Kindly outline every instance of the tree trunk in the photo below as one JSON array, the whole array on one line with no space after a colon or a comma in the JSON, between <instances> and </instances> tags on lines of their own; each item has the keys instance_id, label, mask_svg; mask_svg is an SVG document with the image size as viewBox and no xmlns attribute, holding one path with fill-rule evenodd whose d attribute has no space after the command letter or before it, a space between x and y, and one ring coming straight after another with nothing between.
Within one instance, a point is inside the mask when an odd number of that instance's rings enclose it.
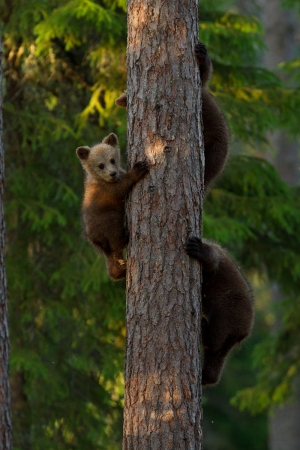
<instances>
[{"instance_id":1,"label":"tree trunk","mask_svg":"<svg viewBox=\"0 0 300 450\"><path fill-rule=\"evenodd\" d=\"M150 174L135 187L129 199L127 213L130 236L127 267L127 341L126 348L124 430L123 449L129 450L164 449L202 449L201 366L200 356L201 290L199 264L186 256L184 246L188 235L201 235L201 222L204 168L201 123L200 78L193 50L198 37L198 3L194 0L152 1L128 0L128 44L127 49L128 83L128 159L130 168L135 161L146 159L150 165Z\"/></svg>"},{"instance_id":2,"label":"tree trunk","mask_svg":"<svg viewBox=\"0 0 300 450\"><path fill-rule=\"evenodd\" d=\"M7 284L4 258L5 244L5 233L4 210L3 202L4 190L4 153L2 137L3 133L2 108L2 37L0 33L0 450L7 450L11 449L11 435L12 431L11 422L10 397L9 374L9 360L10 352L8 326L7 295Z\"/></svg>"}]
</instances>

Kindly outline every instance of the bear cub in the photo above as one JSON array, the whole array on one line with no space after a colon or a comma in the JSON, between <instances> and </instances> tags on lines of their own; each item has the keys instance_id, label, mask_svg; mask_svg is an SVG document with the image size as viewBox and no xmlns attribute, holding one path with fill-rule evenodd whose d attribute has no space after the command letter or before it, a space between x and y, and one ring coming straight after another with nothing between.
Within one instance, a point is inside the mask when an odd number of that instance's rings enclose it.
<instances>
[{"instance_id":1,"label":"bear cub","mask_svg":"<svg viewBox=\"0 0 300 450\"><path fill-rule=\"evenodd\" d=\"M149 171L148 163L144 161L138 162L126 173L120 166L120 152L117 135L111 133L100 142L91 148L87 146L77 147L76 152L86 173L85 187L82 211L85 232L88 239L96 249L102 252L105 256L109 275L113 280L120 280L126 276L126 263L123 257L123 251L128 242L128 234L125 228L125 197L136 183L144 177Z\"/></svg>"},{"instance_id":2,"label":"bear cub","mask_svg":"<svg viewBox=\"0 0 300 450\"><path fill-rule=\"evenodd\" d=\"M207 85L211 77L213 68L211 60L207 52L206 46L202 43L198 42L195 47L195 54L200 73L202 88L202 110L203 132L205 160L204 187L206 194L210 184L214 181L224 168L228 156L229 146L229 131L227 123L214 97L208 91ZM127 94L126 92L116 99L116 105L123 107L127 107Z\"/></svg>"},{"instance_id":3,"label":"bear cub","mask_svg":"<svg viewBox=\"0 0 300 450\"><path fill-rule=\"evenodd\" d=\"M196 237L192 237L187 240L186 249L187 254L202 264L203 273L202 296L202 335L203 355L202 386L215 384L219 381L226 357L232 348L246 338L250 333L253 325L254 311L252 292L247 282L239 268L226 251L216 244L205 240L203 241Z\"/></svg>"}]
</instances>

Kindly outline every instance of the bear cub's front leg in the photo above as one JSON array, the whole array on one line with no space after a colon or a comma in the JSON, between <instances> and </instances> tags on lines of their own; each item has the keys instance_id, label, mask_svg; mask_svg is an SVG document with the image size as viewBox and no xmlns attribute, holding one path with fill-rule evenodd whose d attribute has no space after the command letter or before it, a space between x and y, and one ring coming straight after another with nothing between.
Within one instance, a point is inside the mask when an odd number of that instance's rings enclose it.
<instances>
[{"instance_id":1,"label":"bear cub's front leg","mask_svg":"<svg viewBox=\"0 0 300 450\"><path fill-rule=\"evenodd\" d=\"M219 257L218 252L216 252L212 246L206 243L201 241L198 237L191 237L188 241L186 246L186 250L189 256L195 259L199 262L203 264L203 269L208 272L215 270L218 266L219 262Z\"/></svg>"},{"instance_id":2,"label":"bear cub's front leg","mask_svg":"<svg viewBox=\"0 0 300 450\"><path fill-rule=\"evenodd\" d=\"M209 80L212 74L212 63L210 58L208 54L206 46L202 42L198 42L195 46L195 54L200 72L202 87L205 87Z\"/></svg>"},{"instance_id":3,"label":"bear cub's front leg","mask_svg":"<svg viewBox=\"0 0 300 450\"><path fill-rule=\"evenodd\" d=\"M135 178L135 180L136 182L142 179L149 171L149 165L147 161L145 160L143 161L139 161L134 164L132 168L127 173L127 174L132 172Z\"/></svg>"}]
</instances>

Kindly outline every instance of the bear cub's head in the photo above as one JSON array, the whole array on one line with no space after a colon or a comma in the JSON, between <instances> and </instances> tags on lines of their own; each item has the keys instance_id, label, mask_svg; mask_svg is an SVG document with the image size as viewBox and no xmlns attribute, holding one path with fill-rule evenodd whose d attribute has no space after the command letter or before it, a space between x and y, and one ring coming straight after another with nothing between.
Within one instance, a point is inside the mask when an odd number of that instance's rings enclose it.
<instances>
[{"instance_id":1,"label":"bear cub's head","mask_svg":"<svg viewBox=\"0 0 300 450\"><path fill-rule=\"evenodd\" d=\"M102 142L95 145L91 148L87 146L77 147L76 153L81 162L83 167L89 176L93 178L96 181L102 180L108 182L114 182L118 181L120 173L120 150L117 137L114 133L110 133L107 137L104 138Z\"/></svg>"}]
</instances>

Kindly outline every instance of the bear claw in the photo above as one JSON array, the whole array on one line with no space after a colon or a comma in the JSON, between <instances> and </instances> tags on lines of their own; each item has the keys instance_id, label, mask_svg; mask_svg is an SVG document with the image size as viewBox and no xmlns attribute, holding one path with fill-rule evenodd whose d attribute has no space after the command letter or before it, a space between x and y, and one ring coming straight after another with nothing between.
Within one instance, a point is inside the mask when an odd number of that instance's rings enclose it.
<instances>
[{"instance_id":1,"label":"bear claw","mask_svg":"<svg viewBox=\"0 0 300 450\"><path fill-rule=\"evenodd\" d=\"M201 244L202 244L201 240L197 237L189 237L185 246L186 253L191 257L196 258L196 259L200 257L201 251Z\"/></svg>"},{"instance_id":2,"label":"bear claw","mask_svg":"<svg viewBox=\"0 0 300 450\"><path fill-rule=\"evenodd\" d=\"M200 42L196 44L195 48L195 52L196 56L199 61L200 64L203 64L205 61L207 57L207 50L205 44L204 44Z\"/></svg>"},{"instance_id":3,"label":"bear claw","mask_svg":"<svg viewBox=\"0 0 300 450\"><path fill-rule=\"evenodd\" d=\"M141 172L149 172L149 165L147 161L140 161L134 164L134 168Z\"/></svg>"}]
</instances>

